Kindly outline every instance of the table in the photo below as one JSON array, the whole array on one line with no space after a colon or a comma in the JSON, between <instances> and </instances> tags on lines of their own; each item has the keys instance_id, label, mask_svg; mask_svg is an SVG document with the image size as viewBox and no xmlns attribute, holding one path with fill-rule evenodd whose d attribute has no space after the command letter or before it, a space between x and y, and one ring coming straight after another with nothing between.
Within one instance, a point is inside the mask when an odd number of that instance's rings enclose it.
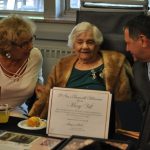
<instances>
[{"instance_id":1,"label":"table","mask_svg":"<svg viewBox=\"0 0 150 150\"><path fill-rule=\"evenodd\" d=\"M17 125L20 121L24 120L23 118L19 118L10 116L8 123L0 124L0 130L10 131L19 133L23 133L28 134L47 137L49 136L46 134L46 127L45 129L35 130L28 130L19 128ZM113 139L117 140L126 141L132 143L136 146L136 145L138 141L132 138L127 137L119 134L115 134Z\"/></svg>"},{"instance_id":2,"label":"table","mask_svg":"<svg viewBox=\"0 0 150 150\"><path fill-rule=\"evenodd\" d=\"M41 136L47 136L46 132L46 128L38 130L28 130L19 128L17 125L20 121L25 120L22 118L14 117L10 116L8 123L0 124L0 130L13 131L14 132L23 133L36 135Z\"/></svg>"}]
</instances>

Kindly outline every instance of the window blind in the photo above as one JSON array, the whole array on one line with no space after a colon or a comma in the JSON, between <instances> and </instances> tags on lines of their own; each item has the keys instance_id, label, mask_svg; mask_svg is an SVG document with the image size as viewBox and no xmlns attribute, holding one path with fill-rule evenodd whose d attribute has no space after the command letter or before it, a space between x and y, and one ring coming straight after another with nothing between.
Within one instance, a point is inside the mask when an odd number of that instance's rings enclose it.
<instances>
[{"instance_id":1,"label":"window blind","mask_svg":"<svg viewBox=\"0 0 150 150\"><path fill-rule=\"evenodd\" d=\"M108 7L113 8L137 8L144 9L148 9L148 0L80 0L81 4L81 7L100 7L105 8L103 7L110 8Z\"/></svg>"},{"instance_id":2,"label":"window blind","mask_svg":"<svg viewBox=\"0 0 150 150\"><path fill-rule=\"evenodd\" d=\"M85 2L98 3L107 3L118 4L122 4L135 5L144 5L148 3L148 0L80 0L81 2Z\"/></svg>"}]
</instances>

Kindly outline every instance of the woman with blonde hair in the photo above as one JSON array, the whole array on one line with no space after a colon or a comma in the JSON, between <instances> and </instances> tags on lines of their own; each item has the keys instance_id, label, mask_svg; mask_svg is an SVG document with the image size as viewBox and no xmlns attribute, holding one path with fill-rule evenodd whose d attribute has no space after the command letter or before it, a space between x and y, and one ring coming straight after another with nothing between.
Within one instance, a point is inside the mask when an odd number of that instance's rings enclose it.
<instances>
[{"instance_id":1,"label":"woman with blonde hair","mask_svg":"<svg viewBox=\"0 0 150 150\"><path fill-rule=\"evenodd\" d=\"M42 88L41 84L43 84L42 69L42 60L43 62L42 56L40 50L34 47L33 48L33 43L34 35L36 30L36 26L35 23L28 19L20 16L18 15L11 15L6 18L1 19L0 22L0 85L1 91L0 104L7 104L12 108L17 109L15 108L22 105L26 100L32 96L35 90L38 91ZM24 113L25 112L20 111L20 112Z\"/></svg>"}]
</instances>

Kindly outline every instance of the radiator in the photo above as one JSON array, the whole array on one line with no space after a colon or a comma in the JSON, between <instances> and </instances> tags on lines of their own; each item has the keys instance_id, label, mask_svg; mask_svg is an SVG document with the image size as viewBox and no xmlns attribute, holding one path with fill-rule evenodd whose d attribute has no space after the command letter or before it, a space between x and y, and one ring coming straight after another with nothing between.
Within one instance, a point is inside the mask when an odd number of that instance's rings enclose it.
<instances>
[{"instance_id":1,"label":"radiator","mask_svg":"<svg viewBox=\"0 0 150 150\"><path fill-rule=\"evenodd\" d=\"M53 47L49 48L41 48L41 50L43 57L43 75L45 82L47 79L47 77L50 72L55 64L57 63L59 59L63 57L72 53L72 51L63 49L64 48L58 48Z\"/></svg>"}]
</instances>

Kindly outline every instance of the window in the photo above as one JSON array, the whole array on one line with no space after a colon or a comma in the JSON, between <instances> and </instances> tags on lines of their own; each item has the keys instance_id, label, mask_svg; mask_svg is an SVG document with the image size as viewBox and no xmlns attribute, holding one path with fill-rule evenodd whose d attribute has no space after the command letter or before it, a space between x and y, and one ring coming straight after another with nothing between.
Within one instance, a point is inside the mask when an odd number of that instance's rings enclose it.
<instances>
[{"instance_id":1,"label":"window","mask_svg":"<svg viewBox=\"0 0 150 150\"><path fill-rule=\"evenodd\" d=\"M0 0L0 16L8 15L9 14L15 12L30 16L36 19L36 17L39 19L44 19L55 18L57 19L61 17L68 18L72 19L70 20L75 20L75 12L78 8L79 9L91 8L97 10L94 8L102 8L107 9L112 8L117 9L115 8L127 9L125 8L134 9L142 9L147 7L148 9L148 4L147 4L149 0Z\"/></svg>"},{"instance_id":2,"label":"window","mask_svg":"<svg viewBox=\"0 0 150 150\"><path fill-rule=\"evenodd\" d=\"M43 19L44 9L44 0L0 0L0 17L2 17L6 16L11 13L14 13L26 15L32 18L36 18L37 17L39 19Z\"/></svg>"},{"instance_id":3,"label":"window","mask_svg":"<svg viewBox=\"0 0 150 150\"><path fill-rule=\"evenodd\" d=\"M31 11L40 12L44 12L44 7L43 0L0 0L0 10L9 10L24 11Z\"/></svg>"},{"instance_id":4,"label":"window","mask_svg":"<svg viewBox=\"0 0 150 150\"><path fill-rule=\"evenodd\" d=\"M75 9L73 8L77 9L75 8L80 8L80 0L70 0L70 8Z\"/></svg>"},{"instance_id":5,"label":"window","mask_svg":"<svg viewBox=\"0 0 150 150\"><path fill-rule=\"evenodd\" d=\"M85 7L98 8L110 8L108 7L115 8L121 8L126 9L126 8L130 9L134 9L134 8L138 9L138 8L140 9L148 5L149 2L150 4L149 0L123 0L125 1L121 0L70 0L70 7L73 8L80 8L80 1L81 3L81 7Z\"/></svg>"},{"instance_id":6,"label":"window","mask_svg":"<svg viewBox=\"0 0 150 150\"><path fill-rule=\"evenodd\" d=\"M0 15L1 17L6 16L11 13L16 13L25 15L35 19L45 19L56 18L56 20L61 17L65 15L71 18L69 14L69 16L65 14L69 12L68 9L68 7L70 11L70 9L75 9L81 6L79 6L80 1L79 0L77 4L76 1L77 0L72 1L74 0L71 1L71 6L74 8L71 8L70 5L70 0L69 1L69 3L68 4L68 0L0 0ZM72 16L72 13L71 14Z\"/></svg>"},{"instance_id":7,"label":"window","mask_svg":"<svg viewBox=\"0 0 150 150\"><path fill-rule=\"evenodd\" d=\"M81 6L83 7L98 8L105 8L109 9L110 8L119 9L117 8L122 9L146 9L144 8L148 6L148 0L123 0L125 1L121 0L81 0Z\"/></svg>"}]
</instances>

